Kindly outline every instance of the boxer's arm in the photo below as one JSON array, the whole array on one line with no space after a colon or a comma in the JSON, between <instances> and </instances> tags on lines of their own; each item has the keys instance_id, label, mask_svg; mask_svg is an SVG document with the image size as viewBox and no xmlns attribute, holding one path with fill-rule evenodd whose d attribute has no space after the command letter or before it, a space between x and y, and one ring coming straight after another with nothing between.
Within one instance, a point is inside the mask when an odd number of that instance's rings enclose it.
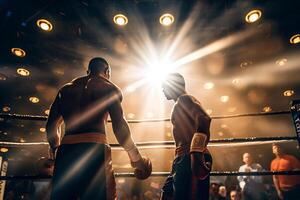
<instances>
[{"instance_id":1,"label":"boxer's arm","mask_svg":"<svg viewBox=\"0 0 300 200\"><path fill-rule=\"evenodd\" d=\"M121 146L127 151L132 162L135 162L141 159L141 156L133 141L127 121L124 119L122 105L121 107L121 102L117 99L110 107L109 112L112 122L113 131L114 131L116 138Z\"/></svg>"},{"instance_id":2,"label":"boxer's arm","mask_svg":"<svg viewBox=\"0 0 300 200\"><path fill-rule=\"evenodd\" d=\"M55 99L52 105L51 106L49 116L46 125L47 138L50 145L51 149L55 149L59 146L60 140L60 127L63 121L63 120L59 107L59 95L61 94L58 94Z\"/></svg>"}]
</instances>

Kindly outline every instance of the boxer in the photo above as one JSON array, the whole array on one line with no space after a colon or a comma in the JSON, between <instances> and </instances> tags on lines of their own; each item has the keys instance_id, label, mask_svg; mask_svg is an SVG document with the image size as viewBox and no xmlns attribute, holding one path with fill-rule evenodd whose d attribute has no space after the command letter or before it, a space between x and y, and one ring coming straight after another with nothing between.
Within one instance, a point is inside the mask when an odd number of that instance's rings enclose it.
<instances>
[{"instance_id":1,"label":"boxer","mask_svg":"<svg viewBox=\"0 0 300 200\"><path fill-rule=\"evenodd\" d=\"M185 81L182 75L178 73L172 73L167 76L165 81L162 86L163 92L167 99L176 101L171 114L171 120L173 127L173 135L176 145L175 158L173 162L171 174L166 180L165 184L162 189L161 200L171 200L169 199L180 200L184 199L189 200L193 199L208 200L209 198L209 176L212 166L212 158L207 148L207 146L210 136L210 127L211 119L207 113L206 113L197 99L191 95L187 94L185 87Z\"/></svg>"},{"instance_id":2,"label":"boxer","mask_svg":"<svg viewBox=\"0 0 300 200\"><path fill-rule=\"evenodd\" d=\"M51 199L55 200L62 199L116 199L116 193L115 181L112 167L111 156L111 150L106 140L106 134L105 125L108 115L111 117L113 130L116 137L121 146L127 151L132 165L135 169L135 174L138 179L146 179L151 175L152 169L151 161L147 158L141 156L132 138L128 124L123 116L123 110L121 105L122 99L122 93L120 89L109 80L110 76L110 67L107 61L102 58L99 57L91 59L89 63L87 75L82 77L77 78L62 87L59 91L50 109L50 112L46 126L47 135L53 158L56 153ZM61 141L61 123L65 123L65 133Z\"/></svg>"}]
</instances>

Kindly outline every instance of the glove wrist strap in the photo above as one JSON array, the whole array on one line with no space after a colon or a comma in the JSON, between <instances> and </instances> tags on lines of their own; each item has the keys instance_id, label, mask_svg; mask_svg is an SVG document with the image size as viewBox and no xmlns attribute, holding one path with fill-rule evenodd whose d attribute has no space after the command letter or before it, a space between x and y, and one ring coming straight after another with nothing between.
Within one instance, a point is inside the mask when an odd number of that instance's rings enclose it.
<instances>
[{"instance_id":1,"label":"glove wrist strap","mask_svg":"<svg viewBox=\"0 0 300 200\"><path fill-rule=\"evenodd\" d=\"M127 152L131 161L132 162L136 162L140 160L141 158L142 160L142 158L137 148L135 146L129 150L127 150Z\"/></svg>"}]
</instances>

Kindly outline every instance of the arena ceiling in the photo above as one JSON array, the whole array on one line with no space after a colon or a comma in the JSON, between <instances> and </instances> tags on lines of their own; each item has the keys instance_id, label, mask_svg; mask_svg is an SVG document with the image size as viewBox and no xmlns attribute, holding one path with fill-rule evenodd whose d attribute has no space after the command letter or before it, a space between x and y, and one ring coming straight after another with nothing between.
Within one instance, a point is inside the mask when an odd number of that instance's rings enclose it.
<instances>
[{"instance_id":1,"label":"arena ceiling","mask_svg":"<svg viewBox=\"0 0 300 200\"><path fill-rule=\"evenodd\" d=\"M291 100L300 98L299 75L300 30L299 1L263 0L248 1L238 0L106 0L102 1L92 0L75 1L67 0L0 0L0 87L1 91L0 106L3 113L11 113L35 115L45 115L59 88L77 76L85 76L88 61L95 56L101 56L108 60L112 68L112 80L123 90L124 98L123 104L126 119L145 119L168 118L173 104L164 98L157 79L164 73L166 68L184 74L187 84L187 90L201 101L203 106L212 116L289 110ZM280 116L218 120L213 121L211 130L212 138L275 136L293 136L295 132L289 115ZM46 141L44 126L46 122L18 120L1 118L0 135L1 141L18 142L37 142ZM147 123L143 124L132 124L131 128L135 141L147 141L172 140L170 123ZM16 155L31 157L46 156L46 149L32 151L26 147L19 150L13 149L0 153L11 159ZM159 19L166 12L174 16L174 22L168 26L161 25ZM127 17L128 23L120 27L112 21L116 14L122 14ZM45 19L51 23L52 31L45 31L36 25L39 19ZM256 22L250 23L246 21L247 14L254 10L259 11L261 16L255 21L256 17L249 19ZM22 57L12 54L12 48L22 48L26 54ZM108 127L111 143L116 142L109 127ZM168 154L168 160L172 159L172 150ZM126 163L117 165L126 169ZM161 152L152 151L155 157ZM292 36L297 37L292 42ZM169 163L163 166L169 168Z\"/></svg>"}]
</instances>

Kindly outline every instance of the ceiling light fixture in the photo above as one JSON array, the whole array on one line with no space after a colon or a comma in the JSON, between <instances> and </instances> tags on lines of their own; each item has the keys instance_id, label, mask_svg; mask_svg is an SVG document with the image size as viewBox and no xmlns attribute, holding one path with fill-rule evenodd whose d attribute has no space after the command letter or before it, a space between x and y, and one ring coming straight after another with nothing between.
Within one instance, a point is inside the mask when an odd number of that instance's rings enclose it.
<instances>
[{"instance_id":1,"label":"ceiling light fixture","mask_svg":"<svg viewBox=\"0 0 300 200\"><path fill-rule=\"evenodd\" d=\"M164 14L160 17L159 22L160 20L160 24L162 24L164 26L171 26L169 25L173 24L174 20L174 16L168 13Z\"/></svg>"},{"instance_id":2,"label":"ceiling light fixture","mask_svg":"<svg viewBox=\"0 0 300 200\"><path fill-rule=\"evenodd\" d=\"M283 95L287 97L289 97L293 95L294 95L295 92L292 90L287 90L285 91L284 91Z\"/></svg>"},{"instance_id":3,"label":"ceiling light fixture","mask_svg":"<svg viewBox=\"0 0 300 200\"><path fill-rule=\"evenodd\" d=\"M213 88L214 88L214 83L212 82L209 82L205 83L203 87L205 88L203 89L209 90Z\"/></svg>"},{"instance_id":4,"label":"ceiling light fixture","mask_svg":"<svg viewBox=\"0 0 300 200\"><path fill-rule=\"evenodd\" d=\"M42 133L46 132L46 129L43 127L39 129L41 133L42 131Z\"/></svg>"},{"instance_id":5,"label":"ceiling light fixture","mask_svg":"<svg viewBox=\"0 0 300 200\"><path fill-rule=\"evenodd\" d=\"M297 34L293 35L290 39L290 43L293 44L298 44L300 41L300 34Z\"/></svg>"},{"instance_id":6,"label":"ceiling light fixture","mask_svg":"<svg viewBox=\"0 0 300 200\"><path fill-rule=\"evenodd\" d=\"M30 73L27 69L23 68L18 68L17 71L18 74L22 76L29 76L30 74Z\"/></svg>"},{"instance_id":7,"label":"ceiling light fixture","mask_svg":"<svg viewBox=\"0 0 300 200\"><path fill-rule=\"evenodd\" d=\"M128 23L128 19L125 15L121 14L116 14L118 15L115 15L113 19L114 23L120 26L124 26Z\"/></svg>"},{"instance_id":8,"label":"ceiling light fixture","mask_svg":"<svg viewBox=\"0 0 300 200\"><path fill-rule=\"evenodd\" d=\"M3 112L8 112L12 109L8 106L4 106L2 109Z\"/></svg>"},{"instance_id":9,"label":"ceiling light fixture","mask_svg":"<svg viewBox=\"0 0 300 200\"><path fill-rule=\"evenodd\" d=\"M261 18L262 12L259 10L251 10L250 13L249 11L245 17L246 22L249 23L253 23L257 21L257 20Z\"/></svg>"},{"instance_id":10,"label":"ceiling light fixture","mask_svg":"<svg viewBox=\"0 0 300 200\"><path fill-rule=\"evenodd\" d=\"M278 60L277 59L276 64L280 66L284 66L287 62L287 59L285 58L283 58Z\"/></svg>"},{"instance_id":11,"label":"ceiling light fixture","mask_svg":"<svg viewBox=\"0 0 300 200\"><path fill-rule=\"evenodd\" d=\"M49 109L48 109L43 112L47 115L49 115L50 111Z\"/></svg>"},{"instance_id":12,"label":"ceiling light fixture","mask_svg":"<svg viewBox=\"0 0 300 200\"><path fill-rule=\"evenodd\" d=\"M49 32L53 29L53 25L48 20L44 19L38 19L36 23L38 27L45 31Z\"/></svg>"},{"instance_id":13,"label":"ceiling light fixture","mask_svg":"<svg viewBox=\"0 0 300 200\"><path fill-rule=\"evenodd\" d=\"M39 98L35 97L31 97L29 98L30 102L34 103L38 103L39 102Z\"/></svg>"},{"instance_id":14,"label":"ceiling light fixture","mask_svg":"<svg viewBox=\"0 0 300 200\"><path fill-rule=\"evenodd\" d=\"M23 49L19 48L11 48L11 51L15 56L20 57L25 57L26 53Z\"/></svg>"},{"instance_id":15,"label":"ceiling light fixture","mask_svg":"<svg viewBox=\"0 0 300 200\"><path fill-rule=\"evenodd\" d=\"M271 112L272 110L273 109L269 106L265 106L263 109L263 112Z\"/></svg>"},{"instance_id":16,"label":"ceiling light fixture","mask_svg":"<svg viewBox=\"0 0 300 200\"><path fill-rule=\"evenodd\" d=\"M225 96L221 96L220 98L221 102L223 102L224 103L229 101L229 96L223 95Z\"/></svg>"},{"instance_id":17,"label":"ceiling light fixture","mask_svg":"<svg viewBox=\"0 0 300 200\"><path fill-rule=\"evenodd\" d=\"M2 147L1 149L0 147L0 152L4 153L8 152L8 148L6 148Z\"/></svg>"}]
</instances>

